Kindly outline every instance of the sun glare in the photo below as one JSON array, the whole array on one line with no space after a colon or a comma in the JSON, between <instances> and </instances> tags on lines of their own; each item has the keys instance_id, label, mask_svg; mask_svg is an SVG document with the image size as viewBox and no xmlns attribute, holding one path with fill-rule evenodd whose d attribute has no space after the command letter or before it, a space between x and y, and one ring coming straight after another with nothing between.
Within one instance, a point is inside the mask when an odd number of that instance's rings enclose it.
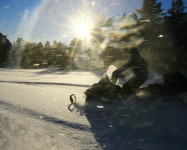
<instances>
[{"instance_id":1,"label":"sun glare","mask_svg":"<svg viewBox=\"0 0 187 150\"><path fill-rule=\"evenodd\" d=\"M83 3L83 5L82 9L79 10L69 16L65 16L66 18L69 22L66 26L70 29L69 36L70 37L75 40L75 49L77 45L78 45L80 49L81 49L84 51L87 49L92 49L90 50L96 51L97 48L98 50L98 46L96 46L95 42L92 41L97 41L97 39L95 36L95 34L99 34L100 33L96 30L95 29L97 26L97 24L99 21L104 16L101 14L94 15L86 3ZM93 4L94 6L94 3Z\"/></svg>"},{"instance_id":2,"label":"sun glare","mask_svg":"<svg viewBox=\"0 0 187 150\"><path fill-rule=\"evenodd\" d=\"M90 38L90 25L89 24L85 22L82 22L78 24L76 28L76 32L79 37L84 38Z\"/></svg>"}]
</instances>

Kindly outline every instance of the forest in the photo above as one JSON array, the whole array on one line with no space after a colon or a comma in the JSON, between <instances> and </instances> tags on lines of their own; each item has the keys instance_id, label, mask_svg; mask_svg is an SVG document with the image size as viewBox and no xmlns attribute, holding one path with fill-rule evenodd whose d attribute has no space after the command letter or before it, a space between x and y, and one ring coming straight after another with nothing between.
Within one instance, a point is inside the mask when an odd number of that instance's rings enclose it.
<instances>
[{"instance_id":1,"label":"forest","mask_svg":"<svg viewBox=\"0 0 187 150\"><path fill-rule=\"evenodd\" d=\"M27 41L20 37L15 42L11 43L7 37L0 32L0 67L17 67L27 69L31 69L51 67L56 67L62 69L81 69L86 70L103 69L112 64L119 65L128 60L128 53L124 53L124 49L128 51L128 47L138 47L140 53L144 58L148 64L150 71L161 72L181 71L186 73L187 69L187 16L186 7L184 4L183 0L173 0L171 3L171 7L167 10L162 9L162 3L155 0L143 0L142 7L129 15L124 14L120 16L108 18L102 20L98 20L98 22L93 29L91 34L94 38L90 41L90 45L82 51L84 40L73 38L69 45L66 44L61 41L54 40L52 44L48 41L44 43L41 42L35 43ZM97 63L102 61L104 63Z\"/></svg>"}]
</instances>

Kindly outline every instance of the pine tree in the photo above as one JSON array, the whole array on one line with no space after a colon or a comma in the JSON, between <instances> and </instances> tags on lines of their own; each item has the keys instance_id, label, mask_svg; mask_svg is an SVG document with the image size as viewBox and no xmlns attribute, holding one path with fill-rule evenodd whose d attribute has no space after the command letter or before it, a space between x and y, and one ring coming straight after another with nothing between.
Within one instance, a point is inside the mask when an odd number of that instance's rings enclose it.
<instances>
[{"instance_id":1,"label":"pine tree","mask_svg":"<svg viewBox=\"0 0 187 150\"><path fill-rule=\"evenodd\" d=\"M48 49L52 48L51 47L50 42L48 40L45 44L45 48Z\"/></svg>"},{"instance_id":2,"label":"pine tree","mask_svg":"<svg viewBox=\"0 0 187 150\"><path fill-rule=\"evenodd\" d=\"M168 33L168 38L172 39L173 47L175 48L173 48L176 54L176 61L175 63L178 70L186 71L187 65L187 50L186 52L187 46L187 39L186 41L187 29L186 27L187 23L187 12L185 12L185 8L184 3L182 0L172 0L171 8L169 9L168 10L168 16L165 17L165 21L168 26L169 30L170 29Z\"/></svg>"},{"instance_id":3,"label":"pine tree","mask_svg":"<svg viewBox=\"0 0 187 150\"><path fill-rule=\"evenodd\" d=\"M11 43L10 42L8 38L7 40L7 37L1 33L0 34L0 67L5 67L7 63L8 57L9 52L11 47Z\"/></svg>"},{"instance_id":4,"label":"pine tree","mask_svg":"<svg viewBox=\"0 0 187 150\"><path fill-rule=\"evenodd\" d=\"M184 2L181 0L173 0L172 3L171 7L172 8L168 9L168 14L170 15L166 16L166 22L173 23L183 23L187 22L187 13L185 12L184 11L186 7L184 6Z\"/></svg>"},{"instance_id":5,"label":"pine tree","mask_svg":"<svg viewBox=\"0 0 187 150\"><path fill-rule=\"evenodd\" d=\"M55 40L54 39L52 47L53 49L57 49L57 44L59 43Z\"/></svg>"},{"instance_id":6,"label":"pine tree","mask_svg":"<svg viewBox=\"0 0 187 150\"><path fill-rule=\"evenodd\" d=\"M156 24L161 22L164 14L163 11L164 9L161 8L162 4L161 2L157 3L157 0L144 0L143 3L143 5L141 9L138 9L136 10L138 14L139 13L141 17L140 20L143 21L150 22L151 24L155 24L156 22Z\"/></svg>"},{"instance_id":7,"label":"pine tree","mask_svg":"<svg viewBox=\"0 0 187 150\"><path fill-rule=\"evenodd\" d=\"M25 68L30 68L31 66L31 62L33 58L31 57L30 56L32 45L33 44L29 44L25 46L22 51L21 54L19 65L24 68L27 69Z\"/></svg>"}]
</instances>

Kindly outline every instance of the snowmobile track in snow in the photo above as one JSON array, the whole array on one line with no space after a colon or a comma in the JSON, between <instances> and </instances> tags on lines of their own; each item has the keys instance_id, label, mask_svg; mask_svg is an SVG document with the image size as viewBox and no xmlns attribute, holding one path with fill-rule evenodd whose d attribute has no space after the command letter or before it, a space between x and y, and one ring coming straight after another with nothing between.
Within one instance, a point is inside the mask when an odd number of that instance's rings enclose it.
<instances>
[{"instance_id":1,"label":"snowmobile track in snow","mask_svg":"<svg viewBox=\"0 0 187 150\"><path fill-rule=\"evenodd\" d=\"M36 85L59 85L66 86L81 87L90 87L90 85L76 84L62 83L47 82L30 82L16 81L0 81L0 82L5 83L12 83L21 84Z\"/></svg>"},{"instance_id":2,"label":"snowmobile track in snow","mask_svg":"<svg viewBox=\"0 0 187 150\"><path fill-rule=\"evenodd\" d=\"M47 122L61 125L65 126L69 128L78 129L76 130L86 131L90 130L90 127L88 126L76 123L72 123L68 121L63 120L50 116L48 116L45 114L38 112L25 108L8 103L1 100L0 101L0 105L3 105L6 110L8 110L22 114L24 114L30 117L36 118L44 121L48 121Z\"/></svg>"}]
</instances>

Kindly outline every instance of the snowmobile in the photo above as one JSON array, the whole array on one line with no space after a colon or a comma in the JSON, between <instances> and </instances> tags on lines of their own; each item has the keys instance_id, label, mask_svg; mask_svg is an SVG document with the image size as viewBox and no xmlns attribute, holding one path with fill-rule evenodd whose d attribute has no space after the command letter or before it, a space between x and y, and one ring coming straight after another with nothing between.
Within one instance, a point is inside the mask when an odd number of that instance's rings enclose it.
<instances>
[{"instance_id":1,"label":"snowmobile","mask_svg":"<svg viewBox=\"0 0 187 150\"><path fill-rule=\"evenodd\" d=\"M182 93L182 94L186 95L187 91L187 79L185 75L179 72L169 73L167 73L163 74L163 83L158 83L148 84L147 86L141 87L136 91L133 93L127 95L127 94L122 93L121 87L120 84L117 84L112 81L112 74L117 68L111 64L106 72L99 81L98 83L94 83L91 87L84 92L85 96L86 94L86 98L85 100L87 104L91 104L92 105L96 104L97 105L101 104L101 106L106 105L111 106L111 104L118 103L122 103L126 100L132 97L137 97L132 99L145 100L149 100L156 96L156 97L160 97L177 96L177 95ZM76 103L76 97L73 93L70 97L70 101L72 105ZM185 98L181 100L183 101L181 102L187 103Z\"/></svg>"},{"instance_id":2,"label":"snowmobile","mask_svg":"<svg viewBox=\"0 0 187 150\"><path fill-rule=\"evenodd\" d=\"M120 85L113 82L111 78L112 74L112 72L116 70L117 69L115 66L111 65L103 76L98 83L93 84L90 88L85 91L86 98L86 102L97 101L99 101L105 103L109 103L112 101L123 101L128 98L128 97L133 96L145 95L145 93L148 95L172 95L180 93L183 93L187 91L187 79L184 74L180 73L181 72L167 73L163 74L163 83L157 83L149 84L145 87L140 88L136 91L135 92L128 95L124 95L121 91L122 91Z\"/></svg>"},{"instance_id":3,"label":"snowmobile","mask_svg":"<svg viewBox=\"0 0 187 150\"><path fill-rule=\"evenodd\" d=\"M83 93L86 95L86 102L95 101L107 102L107 103L111 101L119 101L121 98L121 87L113 82L111 78L113 71L115 71L117 68L115 66L111 65L106 72L99 81L99 82L94 84L88 89Z\"/></svg>"},{"instance_id":4,"label":"snowmobile","mask_svg":"<svg viewBox=\"0 0 187 150\"><path fill-rule=\"evenodd\" d=\"M122 95L120 85L114 83L111 79L112 72L117 68L111 65L107 71L99 81L98 83L93 84L90 88L85 91L86 98L86 102L83 108L83 113L86 117L90 124L90 130L94 133L94 137L103 148L104 149L116 149L116 145L118 149L136 149L140 144L145 145L147 141L153 143L156 141L161 141L162 137L166 135L173 135L172 130L170 129L176 128L176 123L177 121L177 126L182 132L187 128L183 124L187 125L184 121L186 116L186 110L182 109L174 102L163 102L165 94L167 98L171 94L183 93L186 92L186 85L187 81L186 77L182 74L177 72L175 73L168 73L163 75L163 83L150 84L145 87L139 88L137 92L130 95ZM70 97L71 105L76 105L76 97L73 93ZM142 98L137 95L142 92L144 93L149 92L152 97L147 96ZM173 141L173 137L178 137L175 135L173 136L167 136L167 140ZM174 96L169 98L171 100L180 100L180 98ZM161 142L158 144L165 148L168 147ZM179 139L185 139L186 135L185 134ZM139 139L144 139L140 142ZM131 140L133 144L129 143Z\"/></svg>"}]
</instances>

